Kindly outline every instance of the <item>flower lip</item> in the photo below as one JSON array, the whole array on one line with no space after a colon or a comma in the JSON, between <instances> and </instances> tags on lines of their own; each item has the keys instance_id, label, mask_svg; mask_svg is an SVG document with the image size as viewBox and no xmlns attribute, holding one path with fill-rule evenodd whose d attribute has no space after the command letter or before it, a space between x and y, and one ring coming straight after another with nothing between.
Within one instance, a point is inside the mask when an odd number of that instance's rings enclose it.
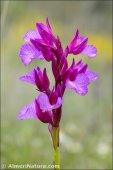
<instances>
[{"instance_id":1,"label":"flower lip","mask_svg":"<svg viewBox=\"0 0 113 170\"><path fill-rule=\"evenodd\" d=\"M74 81L67 80L66 83L66 87L70 89L71 89L77 93L81 95L86 95L88 91L88 86L90 83L88 77L83 73L80 74L79 73Z\"/></svg>"},{"instance_id":2,"label":"flower lip","mask_svg":"<svg viewBox=\"0 0 113 170\"><path fill-rule=\"evenodd\" d=\"M28 105L23 108L19 113L19 117L18 118L19 120L32 119L38 119L38 117L37 117L34 103L32 103Z\"/></svg>"},{"instance_id":3,"label":"flower lip","mask_svg":"<svg viewBox=\"0 0 113 170\"><path fill-rule=\"evenodd\" d=\"M41 111L42 109L42 112L48 111L52 111L53 109L57 109L58 108L62 105L63 101L61 97L58 97L56 103L52 105L51 105L48 97L45 93L42 93L38 96L38 100L37 98Z\"/></svg>"},{"instance_id":4,"label":"flower lip","mask_svg":"<svg viewBox=\"0 0 113 170\"><path fill-rule=\"evenodd\" d=\"M83 51L82 50L82 54L83 54L89 57L90 58L95 58L97 54L97 48L92 45L87 45Z\"/></svg>"},{"instance_id":5,"label":"flower lip","mask_svg":"<svg viewBox=\"0 0 113 170\"><path fill-rule=\"evenodd\" d=\"M38 102L36 98L34 103L35 103L36 114L40 121L42 121L44 123L48 123L52 124L52 113L47 111L43 112L41 110Z\"/></svg>"},{"instance_id":6,"label":"flower lip","mask_svg":"<svg viewBox=\"0 0 113 170\"><path fill-rule=\"evenodd\" d=\"M25 36L24 37L24 41L29 43L31 39L35 39L33 40L37 39L41 39L40 34L39 35L38 31L33 30L28 32L27 32Z\"/></svg>"},{"instance_id":7,"label":"flower lip","mask_svg":"<svg viewBox=\"0 0 113 170\"><path fill-rule=\"evenodd\" d=\"M19 55L22 61L25 66L29 65L31 62L37 58L41 60L45 59L44 58L42 55L42 53L36 49L33 45L29 44L26 44L22 45L22 46L20 50L20 54Z\"/></svg>"}]
</instances>

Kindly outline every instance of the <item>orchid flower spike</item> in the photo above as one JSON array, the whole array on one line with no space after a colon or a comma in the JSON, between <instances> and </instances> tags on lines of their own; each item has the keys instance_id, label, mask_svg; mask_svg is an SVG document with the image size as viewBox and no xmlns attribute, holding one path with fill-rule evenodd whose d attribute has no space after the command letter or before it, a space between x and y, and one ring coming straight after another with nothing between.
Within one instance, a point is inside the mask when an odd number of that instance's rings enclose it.
<instances>
[{"instance_id":1,"label":"orchid flower spike","mask_svg":"<svg viewBox=\"0 0 113 170\"><path fill-rule=\"evenodd\" d=\"M97 48L92 45L88 45L88 38L84 38L84 37L80 35L79 30L77 30L74 37L70 43L66 47L64 51L62 45L60 38L55 36L50 25L48 18L46 20L46 25L42 23L36 23L36 30L32 30L26 33L24 37L25 44L20 48L20 58L24 65L27 66L29 65L37 59L41 60L45 60L51 64L52 71L55 81L55 83L52 89L50 89L50 82L49 77L45 68L41 71L40 67L38 66L24 76L20 76L20 80L31 84L35 86L40 93L34 100L32 103L25 106L23 108L19 113L19 120L31 119L35 119L48 124L49 131L51 135L53 143L55 153L54 162L55 165L60 165L59 154L58 150L60 141L59 142L60 122L62 117L62 113L63 97L66 89L70 89L75 93L84 96L88 93L88 89L91 82L95 82L98 78L98 74L92 71L88 66L88 64L84 64L82 60L76 62L73 55L73 60L71 66L68 66L68 60L69 54L74 54L77 58L77 55L82 54L90 58L95 58L97 54ZM56 170L61 168L57 167Z\"/></svg>"}]
</instances>

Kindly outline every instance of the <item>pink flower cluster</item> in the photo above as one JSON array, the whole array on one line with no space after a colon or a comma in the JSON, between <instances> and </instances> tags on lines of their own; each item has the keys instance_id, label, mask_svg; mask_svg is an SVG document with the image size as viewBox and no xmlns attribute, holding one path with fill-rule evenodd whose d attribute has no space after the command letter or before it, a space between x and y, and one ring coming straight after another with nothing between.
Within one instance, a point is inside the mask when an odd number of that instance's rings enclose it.
<instances>
[{"instance_id":1,"label":"pink flower cluster","mask_svg":"<svg viewBox=\"0 0 113 170\"><path fill-rule=\"evenodd\" d=\"M87 64L84 64L82 60L81 60L76 63L74 59L73 60L71 66L68 66L67 58L70 54L77 55L82 54L92 58L96 57L97 53L97 49L92 45L88 45L88 38L85 38L79 34L79 32L77 29L75 36L68 46L63 50L61 42L59 36L55 37L51 28L48 18L46 20L46 26L42 23L36 23L37 30L33 30L29 32L28 31L24 37L24 41L27 43L21 46L20 53L20 57L22 61L26 66L36 59L45 60L51 63L52 70L55 81L54 87L50 90L50 82L45 67L42 72L38 66L26 75L19 78L23 81L35 85L40 92L41 92L39 96L33 101L33 103L26 106L20 111L19 116L19 120L28 119L38 119L44 123L49 123L53 127L59 127L59 123L61 118L62 111L63 97L66 88L70 89L77 93L81 95L86 95L88 91L88 87L91 81L95 81L98 77L98 75L89 69Z\"/></svg>"}]
</instances>

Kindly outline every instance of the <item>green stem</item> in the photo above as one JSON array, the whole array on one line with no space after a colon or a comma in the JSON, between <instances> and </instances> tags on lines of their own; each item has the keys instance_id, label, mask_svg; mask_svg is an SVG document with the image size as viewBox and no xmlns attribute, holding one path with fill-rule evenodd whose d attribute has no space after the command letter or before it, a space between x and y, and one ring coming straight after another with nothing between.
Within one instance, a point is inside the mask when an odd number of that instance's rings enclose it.
<instances>
[{"instance_id":1,"label":"green stem","mask_svg":"<svg viewBox=\"0 0 113 170\"><path fill-rule=\"evenodd\" d=\"M53 138L54 152L54 160L55 170L60 170L60 158L59 145L59 128L58 127L54 127L53 130Z\"/></svg>"}]
</instances>

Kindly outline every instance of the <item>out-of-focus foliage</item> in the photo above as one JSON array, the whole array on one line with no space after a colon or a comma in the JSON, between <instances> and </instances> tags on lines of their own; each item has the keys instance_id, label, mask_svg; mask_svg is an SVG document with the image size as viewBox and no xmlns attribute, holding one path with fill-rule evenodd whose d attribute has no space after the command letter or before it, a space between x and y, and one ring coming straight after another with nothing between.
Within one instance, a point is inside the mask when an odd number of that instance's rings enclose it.
<instances>
[{"instance_id":1,"label":"out-of-focus foliage","mask_svg":"<svg viewBox=\"0 0 113 170\"><path fill-rule=\"evenodd\" d=\"M52 155L53 151L51 146L51 142L48 130L46 125L35 120L17 121L19 110L26 104L30 103L37 96L37 92L34 87L23 83L18 80L18 77L25 74L36 66L38 65L42 68L47 65L49 75L52 82L54 81L51 72L50 63L41 62L37 60L27 67L24 67L18 56L19 56L19 52L20 46L24 43L22 39L25 33L30 30L35 28L35 22L45 22L45 18L48 16L55 34L60 36L63 43L63 47L70 42L74 35L77 28L80 29L81 34L89 38L89 42L96 46L98 49L98 57L95 59L89 59L83 56L84 62L88 63L90 68L99 73L99 80L90 87L88 95L84 97L72 93L74 92L67 91L64 101L63 112L61 124L61 159L62 169L106 169L110 169L112 161L111 162L112 138L111 116L112 104L111 89L112 85L111 80L111 71L112 41L111 37L112 33L111 26L111 1L42 1L2 1L2 30L1 41L2 39L1 48L1 78L2 82L1 87L1 93L2 97L1 103L2 115L1 113L2 123L1 137L2 153L1 157L3 163L7 164L11 163L16 164L23 164L28 163L35 164L52 164ZM70 65L73 56L70 56L69 61L68 59ZM75 59L77 61L81 56Z\"/></svg>"}]
</instances>

